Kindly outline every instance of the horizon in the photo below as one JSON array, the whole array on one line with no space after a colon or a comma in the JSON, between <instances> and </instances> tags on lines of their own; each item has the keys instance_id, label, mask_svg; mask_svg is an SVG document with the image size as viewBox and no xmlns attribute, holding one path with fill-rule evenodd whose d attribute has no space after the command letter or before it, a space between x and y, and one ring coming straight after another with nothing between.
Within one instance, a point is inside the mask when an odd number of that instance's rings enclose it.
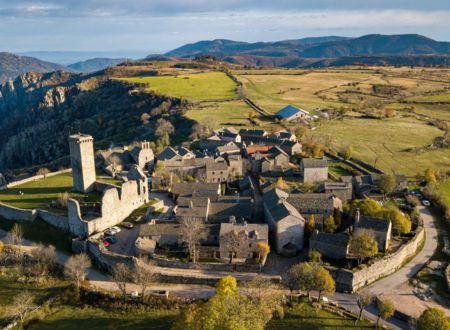
<instances>
[{"instance_id":1,"label":"horizon","mask_svg":"<svg viewBox=\"0 0 450 330\"><path fill-rule=\"evenodd\" d=\"M401 0L395 2L384 0L367 3L351 0L344 1L338 4L330 0L320 0L313 4L305 0L282 0L275 4L268 0L223 1L189 0L142 0L124 4L123 0L65 0L61 1L43 0L31 3L25 0L17 0L12 4L6 0L0 0L0 39L4 48L0 50L16 53L51 51L56 52L80 51L85 52L96 52L145 51L151 53L163 53L189 43L205 40L224 39L248 42L265 42L323 36L345 36L353 38L369 34L420 34L439 41L450 40L450 4L443 0L431 0L424 4Z\"/></svg>"}]
</instances>

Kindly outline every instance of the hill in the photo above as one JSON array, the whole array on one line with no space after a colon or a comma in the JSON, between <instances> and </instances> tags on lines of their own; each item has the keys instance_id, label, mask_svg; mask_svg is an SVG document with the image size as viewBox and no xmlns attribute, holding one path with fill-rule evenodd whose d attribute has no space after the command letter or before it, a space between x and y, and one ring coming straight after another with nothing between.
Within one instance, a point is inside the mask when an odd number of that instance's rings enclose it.
<instances>
[{"instance_id":1,"label":"hill","mask_svg":"<svg viewBox=\"0 0 450 330\"><path fill-rule=\"evenodd\" d=\"M411 34L405 35L374 35L363 36L358 38L330 37L308 38L275 42L263 42L251 43L220 39L209 41L202 41L192 44L188 44L167 53L166 55L187 58L191 58L201 55L212 55L234 64L254 66L268 66L293 68L302 67L343 66L341 65L364 64L429 65L448 65L450 54L450 43L436 41L420 35Z\"/></svg>"},{"instance_id":2,"label":"hill","mask_svg":"<svg viewBox=\"0 0 450 330\"><path fill-rule=\"evenodd\" d=\"M68 69L60 65L40 60L32 57L24 56L20 56L15 54L4 52L0 52L0 82L15 78L21 74L31 71L38 72L42 73L55 71L60 70L66 70Z\"/></svg>"},{"instance_id":3,"label":"hill","mask_svg":"<svg viewBox=\"0 0 450 330\"><path fill-rule=\"evenodd\" d=\"M81 72L90 73L102 70L111 66L115 66L129 60L124 58L119 59L105 58L94 58L68 65L69 68L76 72Z\"/></svg>"}]
</instances>

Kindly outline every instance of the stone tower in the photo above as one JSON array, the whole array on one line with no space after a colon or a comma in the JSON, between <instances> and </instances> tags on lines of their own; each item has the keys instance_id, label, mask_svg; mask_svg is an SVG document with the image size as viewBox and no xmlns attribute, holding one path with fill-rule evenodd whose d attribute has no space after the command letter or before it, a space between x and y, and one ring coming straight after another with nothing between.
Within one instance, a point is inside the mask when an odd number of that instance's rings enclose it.
<instances>
[{"instance_id":1,"label":"stone tower","mask_svg":"<svg viewBox=\"0 0 450 330\"><path fill-rule=\"evenodd\" d=\"M76 191L86 193L91 191L94 189L94 185L96 178L93 143L93 137L89 135L79 134L69 135L69 142L72 171L73 181L73 190Z\"/></svg>"}]
</instances>

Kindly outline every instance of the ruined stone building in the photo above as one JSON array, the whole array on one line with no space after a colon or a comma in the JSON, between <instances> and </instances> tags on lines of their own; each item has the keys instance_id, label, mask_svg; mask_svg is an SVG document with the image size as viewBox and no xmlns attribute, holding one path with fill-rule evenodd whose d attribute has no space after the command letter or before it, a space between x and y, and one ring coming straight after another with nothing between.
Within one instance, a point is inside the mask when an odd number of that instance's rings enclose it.
<instances>
[{"instance_id":1,"label":"ruined stone building","mask_svg":"<svg viewBox=\"0 0 450 330\"><path fill-rule=\"evenodd\" d=\"M316 183L317 182L323 182L328 180L328 168L327 159L306 158L302 158L300 165L300 170L303 177L303 181L306 182Z\"/></svg>"},{"instance_id":2,"label":"ruined stone building","mask_svg":"<svg viewBox=\"0 0 450 330\"><path fill-rule=\"evenodd\" d=\"M69 135L69 143L71 164L72 168L73 186L74 191L86 193L94 190L94 186L96 179L95 163L94 158L93 137L89 135L79 134Z\"/></svg>"}]
</instances>

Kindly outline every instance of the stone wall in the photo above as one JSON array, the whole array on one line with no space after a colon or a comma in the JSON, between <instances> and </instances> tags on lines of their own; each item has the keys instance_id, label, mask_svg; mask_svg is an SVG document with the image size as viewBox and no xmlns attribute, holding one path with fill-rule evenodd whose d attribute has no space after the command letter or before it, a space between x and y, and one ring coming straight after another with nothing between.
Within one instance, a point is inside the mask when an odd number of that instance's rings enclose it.
<instances>
[{"instance_id":1,"label":"stone wall","mask_svg":"<svg viewBox=\"0 0 450 330\"><path fill-rule=\"evenodd\" d=\"M34 176L21 180L15 181L10 183L5 186L0 187L0 190L4 190L26 183L30 182L47 177L50 177L61 174L68 173L72 172L72 169L67 169L63 170L49 173L44 176L45 175L38 175Z\"/></svg>"},{"instance_id":2,"label":"stone wall","mask_svg":"<svg viewBox=\"0 0 450 330\"><path fill-rule=\"evenodd\" d=\"M52 226L64 231L67 232L69 231L69 224L67 216L63 216L46 211L47 210L38 209L37 212L38 216L44 221Z\"/></svg>"},{"instance_id":3,"label":"stone wall","mask_svg":"<svg viewBox=\"0 0 450 330\"><path fill-rule=\"evenodd\" d=\"M414 238L409 242L400 247L396 252L388 255L380 259L376 260L370 265L363 265L362 269L353 271L344 269L339 269L332 267L328 267L336 283L336 290L343 292L353 292L358 290L363 287L368 285L378 279L391 274L398 270L408 258L414 255L422 241L424 240L425 234L423 227L419 227L416 231Z\"/></svg>"},{"instance_id":4,"label":"stone wall","mask_svg":"<svg viewBox=\"0 0 450 330\"><path fill-rule=\"evenodd\" d=\"M0 202L0 216L1 216L6 219L11 220L15 220L34 221L37 216L37 211L33 209L31 210L26 209L22 209L7 205Z\"/></svg>"}]
</instances>

